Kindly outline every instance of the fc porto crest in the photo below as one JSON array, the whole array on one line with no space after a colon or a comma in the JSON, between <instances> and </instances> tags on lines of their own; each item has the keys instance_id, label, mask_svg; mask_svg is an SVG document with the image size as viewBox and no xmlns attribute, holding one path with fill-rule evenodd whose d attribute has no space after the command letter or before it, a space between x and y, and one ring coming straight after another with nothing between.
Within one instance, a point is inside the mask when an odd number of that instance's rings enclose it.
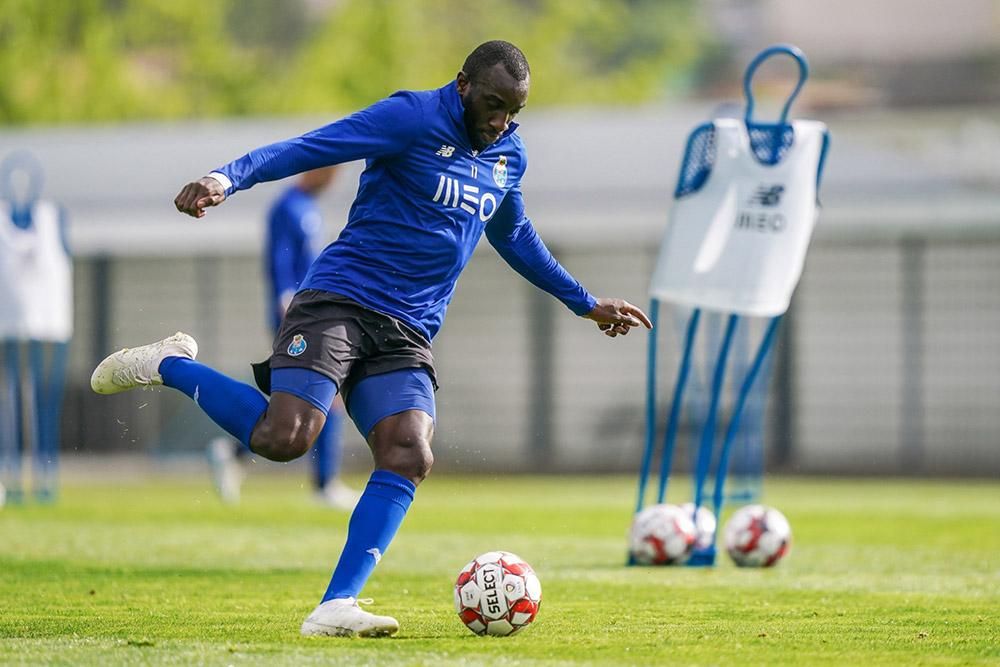
<instances>
[{"instance_id":1,"label":"fc porto crest","mask_svg":"<svg viewBox=\"0 0 1000 667\"><path fill-rule=\"evenodd\" d=\"M508 173L507 168L507 156L501 155L493 168L492 173L493 178L497 186L502 188L506 185Z\"/></svg>"},{"instance_id":2,"label":"fc porto crest","mask_svg":"<svg viewBox=\"0 0 1000 667\"><path fill-rule=\"evenodd\" d=\"M302 334L295 334L287 349L287 353L291 356L299 356L306 350L307 344Z\"/></svg>"}]
</instances>

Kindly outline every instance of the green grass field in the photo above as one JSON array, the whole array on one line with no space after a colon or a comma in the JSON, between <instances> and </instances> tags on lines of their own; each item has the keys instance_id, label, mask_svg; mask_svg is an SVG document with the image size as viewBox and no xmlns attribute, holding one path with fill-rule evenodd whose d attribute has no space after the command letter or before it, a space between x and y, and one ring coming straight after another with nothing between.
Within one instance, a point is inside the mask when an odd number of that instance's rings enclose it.
<instances>
[{"instance_id":1,"label":"green grass field","mask_svg":"<svg viewBox=\"0 0 1000 667\"><path fill-rule=\"evenodd\" d=\"M726 560L716 569L624 568L625 534L633 501L634 479L623 477L433 477L424 484L402 530L365 591L377 603L370 609L398 617L402 631L393 639L308 639L298 636L299 625L321 596L343 539L347 517L312 505L298 477L261 475L249 480L242 506L222 507L202 480L70 486L56 507L8 507L0 511L0 664L282 664L549 665L598 664L831 665L1000 664L1000 484L979 482L768 480L766 501L785 511L795 532L791 556L772 571L740 570ZM464 628L452 609L452 583L459 569L473 556L492 549L514 551L533 564L543 583L543 603L536 623L514 638L479 638Z\"/></svg>"}]
</instances>

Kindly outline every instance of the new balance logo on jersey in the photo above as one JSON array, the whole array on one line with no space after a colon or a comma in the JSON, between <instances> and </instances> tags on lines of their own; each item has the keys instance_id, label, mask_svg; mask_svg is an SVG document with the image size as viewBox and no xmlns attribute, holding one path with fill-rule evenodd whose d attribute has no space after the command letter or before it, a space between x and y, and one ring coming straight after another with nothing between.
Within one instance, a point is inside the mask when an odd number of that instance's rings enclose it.
<instances>
[{"instance_id":1,"label":"new balance logo on jersey","mask_svg":"<svg viewBox=\"0 0 1000 667\"><path fill-rule=\"evenodd\" d=\"M760 185L750 198L749 205L756 205L768 207L773 207L778 205L785 189L783 185L777 184L773 185Z\"/></svg>"},{"instance_id":2,"label":"new balance logo on jersey","mask_svg":"<svg viewBox=\"0 0 1000 667\"><path fill-rule=\"evenodd\" d=\"M435 155L448 158L452 157L455 150L455 147L448 145L442 145L440 149L436 151Z\"/></svg>"},{"instance_id":3,"label":"new balance logo on jersey","mask_svg":"<svg viewBox=\"0 0 1000 667\"><path fill-rule=\"evenodd\" d=\"M438 203L450 208L459 208L469 214L478 214L479 218L484 222L488 221L496 211L497 203L494 195L488 191L480 195L480 188L476 185L464 184L457 178L440 175L437 189L432 199L433 202Z\"/></svg>"}]
</instances>

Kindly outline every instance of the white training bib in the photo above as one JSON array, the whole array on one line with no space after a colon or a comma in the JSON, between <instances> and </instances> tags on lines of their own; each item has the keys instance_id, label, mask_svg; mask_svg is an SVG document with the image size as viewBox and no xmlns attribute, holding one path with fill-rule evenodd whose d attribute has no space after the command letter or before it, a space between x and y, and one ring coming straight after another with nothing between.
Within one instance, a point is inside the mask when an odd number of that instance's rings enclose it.
<instances>
[{"instance_id":1,"label":"white training bib","mask_svg":"<svg viewBox=\"0 0 1000 667\"><path fill-rule=\"evenodd\" d=\"M40 201L34 204L31 212L32 222L28 228L22 229L12 224L9 203L0 201L0 338L67 342L72 334L73 319L72 296L72 262L64 247L61 235L58 208L51 202Z\"/></svg>"},{"instance_id":2,"label":"white training bib","mask_svg":"<svg viewBox=\"0 0 1000 667\"><path fill-rule=\"evenodd\" d=\"M792 121L794 141L777 165L762 164L754 157L744 121L732 119L714 120L716 155L711 171L702 188L675 201L650 286L650 296L673 303L748 316L773 316L785 313L801 274L811 235L817 216L817 176L826 127L817 121Z\"/></svg>"}]
</instances>

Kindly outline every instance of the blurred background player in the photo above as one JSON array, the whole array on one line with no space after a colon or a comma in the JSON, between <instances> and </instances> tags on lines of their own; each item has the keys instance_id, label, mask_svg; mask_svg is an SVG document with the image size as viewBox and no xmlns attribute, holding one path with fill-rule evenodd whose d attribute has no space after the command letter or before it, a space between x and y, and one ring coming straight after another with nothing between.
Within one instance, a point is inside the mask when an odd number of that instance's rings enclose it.
<instances>
[{"instance_id":1,"label":"blurred background player","mask_svg":"<svg viewBox=\"0 0 1000 667\"><path fill-rule=\"evenodd\" d=\"M41 198L43 175L41 163L29 152L15 152L0 161L0 360L0 478L6 486L8 499L16 503L25 498L23 458L30 454L33 458L31 483L36 501L50 502L56 499L61 414L69 345L73 330L73 270L67 235L67 219L63 207Z\"/></svg>"},{"instance_id":2,"label":"blurred background player","mask_svg":"<svg viewBox=\"0 0 1000 667\"><path fill-rule=\"evenodd\" d=\"M294 295L324 243L322 215L316 199L332 183L337 167L331 166L306 172L275 201L268 214L264 253L269 302L268 306L269 322L273 334L277 334L283 317ZM338 476L341 458L341 429L344 410L342 399L338 396L311 451L313 488L317 500L333 508L351 511L360 495L341 481ZM221 436L210 441L208 451L215 487L225 502L239 502L241 486L245 473L241 461L249 452L230 437Z\"/></svg>"}]
</instances>

